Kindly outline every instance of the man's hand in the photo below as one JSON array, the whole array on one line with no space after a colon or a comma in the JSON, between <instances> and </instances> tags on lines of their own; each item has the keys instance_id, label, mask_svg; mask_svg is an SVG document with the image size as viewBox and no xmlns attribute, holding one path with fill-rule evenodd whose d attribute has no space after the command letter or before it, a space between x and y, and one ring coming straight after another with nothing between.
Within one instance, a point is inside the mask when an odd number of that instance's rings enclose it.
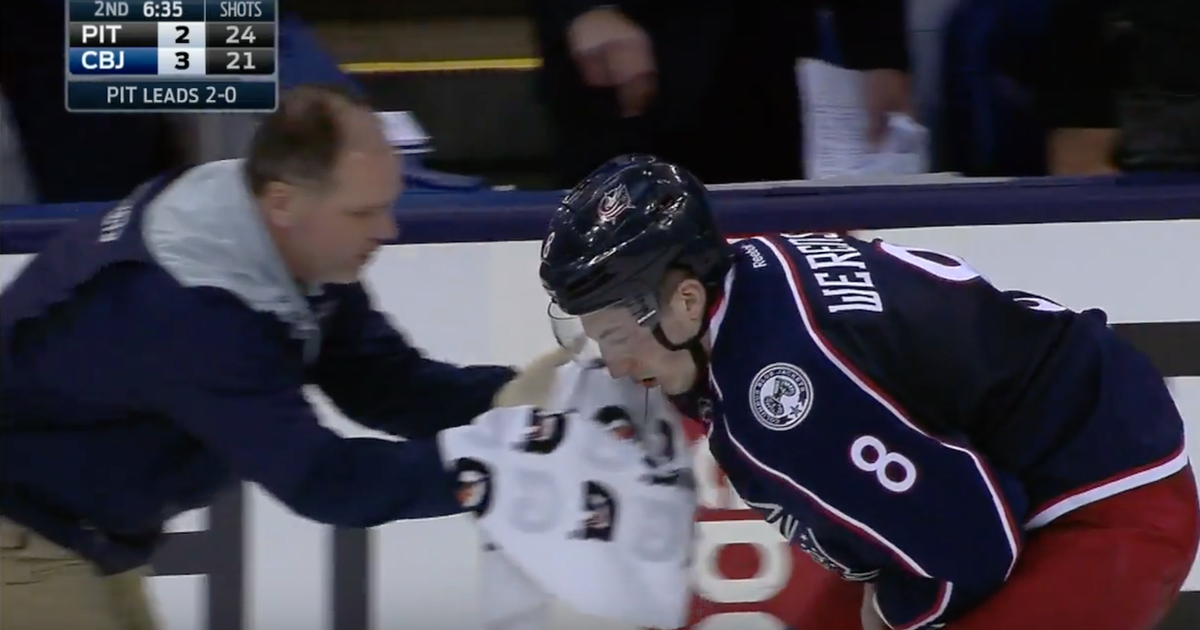
<instances>
[{"instance_id":1,"label":"man's hand","mask_svg":"<svg viewBox=\"0 0 1200 630\"><path fill-rule=\"evenodd\" d=\"M493 407L498 408L528 405L541 406L545 404L554 385L557 368L571 360L571 353L564 349L558 348L535 359L523 368L514 379L502 387L493 399Z\"/></svg>"},{"instance_id":2,"label":"man's hand","mask_svg":"<svg viewBox=\"0 0 1200 630\"><path fill-rule=\"evenodd\" d=\"M1084 176L1116 173L1117 169L1111 164L1113 149L1118 140L1118 132L1114 129L1083 129L1055 129L1049 135L1047 143L1047 161L1051 176Z\"/></svg>"},{"instance_id":3,"label":"man's hand","mask_svg":"<svg viewBox=\"0 0 1200 630\"><path fill-rule=\"evenodd\" d=\"M910 82L908 75L902 71L889 69L866 70L864 81L864 100L869 118L867 140L873 145L878 146L884 139L888 125L889 114L898 113L913 116Z\"/></svg>"},{"instance_id":4,"label":"man's hand","mask_svg":"<svg viewBox=\"0 0 1200 630\"><path fill-rule=\"evenodd\" d=\"M574 19L568 29L567 38L572 54L585 82L592 87L615 89L622 116L629 117L641 115L653 97L657 87L656 66L651 42L645 31L616 8L605 7L590 10Z\"/></svg>"},{"instance_id":5,"label":"man's hand","mask_svg":"<svg viewBox=\"0 0 1200 630\"><path fill-rule=\"evenodd\" d=\"M866 584L864 590L864 596L861 611L861 617L863 630L889 630L889 626L884 622L878 613L874 605L875 587L871 584Z\"/></svg>"}]
</instances>

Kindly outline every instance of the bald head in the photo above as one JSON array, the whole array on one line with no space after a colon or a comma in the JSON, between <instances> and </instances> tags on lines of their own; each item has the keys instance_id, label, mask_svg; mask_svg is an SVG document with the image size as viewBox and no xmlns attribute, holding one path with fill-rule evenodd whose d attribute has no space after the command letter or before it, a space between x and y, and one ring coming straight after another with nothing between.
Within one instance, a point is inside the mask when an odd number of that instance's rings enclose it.
<instances>
[{"instance_id":1,"label":"bald head","mask_svg":"<svg viewBox=\"0 0 1200 630\"><path fill-rule=\"evenodd\" d=\"M329 185L340 158L348 155L370 153L392 153L384 134L369 105L356 94L338 87L302 86L287 91L281 96L278 108L261 123L252 140L246 166L249 185L254 195L260 195L272 181L315 186Z\"/></svg>"},{"instance_id":2,"label":"bald head","mask_svg":"<svg viewBox=\"0 0 1200 630\"><path fill-rule=\"evenodd\" d=\"M337 88L301 86L282 95L278 109L263 121L256 133L246 163L246 175L249 188L257 200L281 253L298 278L309 282L352 281L374 250L382 243L397 235L392 210L401 189L400 165L372 109L356 95Z\"/></svg>"}]
</instances>

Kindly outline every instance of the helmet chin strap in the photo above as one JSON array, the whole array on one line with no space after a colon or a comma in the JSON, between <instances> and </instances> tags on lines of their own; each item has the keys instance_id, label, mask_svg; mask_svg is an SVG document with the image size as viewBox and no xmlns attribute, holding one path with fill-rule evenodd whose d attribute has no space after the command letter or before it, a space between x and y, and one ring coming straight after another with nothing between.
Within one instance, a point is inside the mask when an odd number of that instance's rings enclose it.
<instances>
[{"instance_id":1,"label":"helmet chin strap","mask_svg":"<svg viewBox=\"0 0 1200 630\"><path fill-rule=\"evenodd\" d=\"M656 340L667 349L672 351L687 350L697 368L696 383L701 383L706 380L702 375L708 371L708 355L701 342L708 329L707 320L705 320L698 333L683 343L677 344L670 341L665 335L660 325L656 324L652 332ZM693 384L693 389L697 386Z\"/></svg>"},{"instance_id":2,"label":"helmet chin strap","mask_svg":"<svg viewBox=\"0 0 1200 630\"><path fill-rule=\"evenodd\" d=\"M710 406L705 399L710 397L707 374L709 367L709 356L703 345L702 341L709 329L711 312L717 298L716 291L707 291L705 310L706 315L701 320L701 324L698 332L682 343L675 343L667 338L659 323L655 323L652 333L655 339L665 348L672 351L687 350L696 368L695 379L688 391L681 394L669 396L670 400L685 415L697 420L707 422L708 418L703 417L705 408Z\"/></svg>"}]
</instances>

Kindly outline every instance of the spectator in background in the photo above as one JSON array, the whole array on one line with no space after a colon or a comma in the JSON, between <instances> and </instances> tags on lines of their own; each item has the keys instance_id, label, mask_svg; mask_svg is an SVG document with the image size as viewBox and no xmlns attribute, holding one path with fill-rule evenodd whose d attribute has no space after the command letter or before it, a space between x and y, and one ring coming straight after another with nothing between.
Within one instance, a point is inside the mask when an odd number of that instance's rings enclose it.
<instances>
[{"instance_id":1,"label":"spectator in background","mask_svg":"<svg viewBox=\"0 0 1200 630\"><path fill-rule=\"evenodd\" d=\"M971 176L1087 175L1114 172L1113 157L1117 141L1119 96L1128 79L1128 61L1117 17L1119 9L1129 0L962 0L947 25L943 67L944 97L941 124L946 151L942 167Z\"/></svg>"},{"instance_id":2,"label":"spectator in background","mask_svg":"<svg viewBox=\"0 0 1200 630\"><path fill-rule=\"evenodd\" d=\"M0 204L26 204L35 202L35 195L28 175L25 158L18 135L12 125L8 115L9 106L2 92L0 92Z\"/></svg>"},{"instance_id":3,"label":"spectator in background","mask_svg":"<svg viewBox=\"0 0 1200 630\"><path fill-rule=\"evenodd\" d=\"M1119 16L1121 30L1128 45L1130 90L1121 108L1121 145L1117 160L1124 171L1185 171L1200 172L1200 36L1200 2L1192 0L1125 0Z\"/></svg>"},{"instance_id":4,"label":"spectator in background","mask_svg":"<svg viewBox=\"0 0 1200 630\"><path fill-rule=\"evenodd\" d=\"M1112 22L1112 11L1125 0L1050 0L1050 23L1044 38L1044 63L1032 69L1030 81L1037 89L1047 127L1046 150L1049 173L1056 175L1083 175L1113 172L1112 160L1117 138L1117 100L1119 91L1126 80L1127 65L1120 55Z\"/></svg>"},{"instance_id":5,"label":"spectator in background","mask_svg":"<svg viewBox=\"0 0 1200 630\"><path fill-rule=\"evenodd\" d=\"M543 63L541 89L556 135L560 184L568 187L613 155L644 151L683 164L708 183L793 179L801 178L801 113L794 66L799 57L814 56L818 40L816 9L829 4L846 67L869 71L865 82L874 136L882 135L888 112L911 113L904 0L693 0L620 0L612 4L594 0L534 0L533 11Z\"/></svg>"}]
</instances>

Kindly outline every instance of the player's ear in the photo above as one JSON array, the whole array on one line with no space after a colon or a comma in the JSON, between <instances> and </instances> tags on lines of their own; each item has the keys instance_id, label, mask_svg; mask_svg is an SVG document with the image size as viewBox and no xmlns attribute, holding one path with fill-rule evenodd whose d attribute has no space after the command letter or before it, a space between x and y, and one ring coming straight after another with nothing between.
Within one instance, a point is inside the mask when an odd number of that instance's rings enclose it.
<instances>
[{"instance_id":1,"label":"player's ear","mask_svg":"<svg viewBox=\"0 0 1200 630\"><path fill-rule=\"evenodd\" d=\"M685 278L679 284L675 292L673 308L689 321L698 321L704 316L705 300L705 290L702 284L694 278Z\"/></svg>"}]
</instances>

